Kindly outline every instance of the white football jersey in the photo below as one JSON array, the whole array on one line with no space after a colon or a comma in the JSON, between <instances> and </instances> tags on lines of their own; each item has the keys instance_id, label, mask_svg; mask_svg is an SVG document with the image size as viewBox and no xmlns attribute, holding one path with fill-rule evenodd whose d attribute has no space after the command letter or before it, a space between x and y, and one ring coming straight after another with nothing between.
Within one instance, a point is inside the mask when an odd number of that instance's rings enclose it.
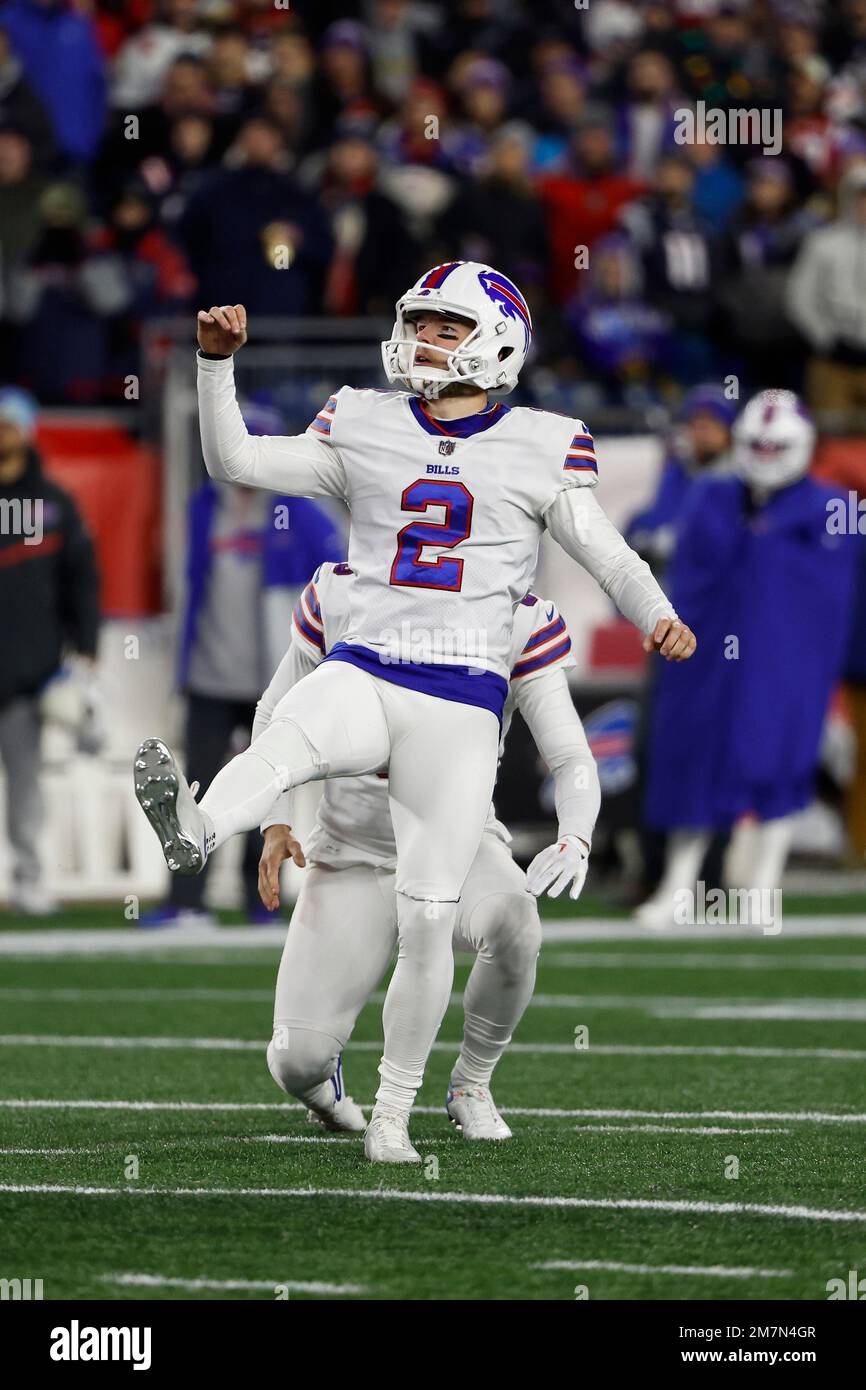
<instances>
[{"instance_id":1,"label":"white football jersey","mask_svg":"<svg viewBox=\"0 0 866 1390\"><path fill-rule=\"evenodd\" d=\"M359 863L392 869L396 867L396 850L389 806L387 773L360 777L325 780L315 828L306 847L309 860L337 868ZM554 604L529 593L519 601L513 616L511 645L508 653L509 685L503 715L500 757L522 684L557 666L566 669L575 665L566 624ZM353 617L352 591L359 580L348 564L323 564L304 590L294 610L292 644L299 659L295 669L298 678L321 661L336 644L343 641ZM485 829L507 843L511 838L491 808Z\"/></svg>"},{"instance_id":2,"label":"white football jersey","mask_svg":"<svg viewBox=\"0 0 866 1390\"><path fill-rule=\"evenodd\" d=\"M359 390L344 386L329 399L306 433L337 451L352 519L348 560L355 577L340 641L351 647L357 665L367 656L367 669L400 663L439 666L427 686L415 670L411 681L432 693L496 707L496 695L481 696L485 689L498 692L499 709L512 668L512 615L533 581L546 510L563 489L596 484L597 467L592 440L583 422L539 410L493 403L480 413L453 421L435 421L420 397L393 391Z\"/></svg>"}]
</instances>

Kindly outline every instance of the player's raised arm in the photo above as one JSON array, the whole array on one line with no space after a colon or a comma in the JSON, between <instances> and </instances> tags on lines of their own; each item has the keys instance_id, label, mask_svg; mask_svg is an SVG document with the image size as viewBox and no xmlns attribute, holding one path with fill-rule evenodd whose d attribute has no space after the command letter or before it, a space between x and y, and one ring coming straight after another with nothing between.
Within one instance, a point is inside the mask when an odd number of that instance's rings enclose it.
<instances>
[{"instance_id":1,"label":"player's raised arm","mask_svg":"<svg viewBox=\"0 0 866 1390\"><path fill-rule=\"evenodd\" d=\"M212 478L267 489L289 495L345 497L346 484L342 461L334 441L308 432L298 436L249 436L236 398L232 355L246 343L247 325L244 305L215 307L198 313L198 394L200 427L203 455L208 472Z\"/></svg>"},{"instance_id":2,"label":"player's raised arm","mask_svg":"<svg viewBox=\"0 0 866 1390\"><path fill-rule=\"evenodd\" d=\"M589 488L571 487L559 492L544 513L544 521L552 537L591 574L620 610L644 635L644 649L649 652L656 650L668 660L681 661L688 659L696 649L696 638L686 624L680 620L646 563L633 551L607 517Z\"/></svg>"}]
</instances>

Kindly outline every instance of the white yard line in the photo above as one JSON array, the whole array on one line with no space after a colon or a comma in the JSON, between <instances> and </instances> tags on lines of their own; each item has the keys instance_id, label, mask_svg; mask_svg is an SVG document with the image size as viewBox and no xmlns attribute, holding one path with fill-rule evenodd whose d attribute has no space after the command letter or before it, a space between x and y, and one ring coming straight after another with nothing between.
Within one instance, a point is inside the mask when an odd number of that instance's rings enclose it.
<instances>
[{"instance_id":1,"label":"white yard line","mask_svg":"<svg viewBox=\"0 0 866 1390\"><path fill-rule=\"evenodd\" d=\"M263 1291L274 1295L278 1288L294 1292L325 1295L338 1295L361 1294L368 1292L368 1287L354 1284L334 1284L316 1281L278 1280L217 1280L201 1278L194 1279L135 1273L100 1275L102 1282L124 1287L159 1288L163 1287L197 1291Z\"/></svg>"},{"instance_id":2,"label":"white yard line","mask_svg":"<svg viewBox=\"0 0 866 1390\"><path fill-rule=\"evenodd\" d=\"M495 1193L416 1191L380 1188L361 1189L299 1188L244 1188L102 1187L67 1184L26 1184L0 1183L0 1192L35 1195L212 1197L299 1198L326 1198L442 1203L468 1205L661 1212L706 1215L753 1215L814 1222L866 1224L866 1211L823 1209L781 1204L626 1198L590 1198L563 1196L508 1195Z\"/></svg>"},{"instance_id":3,"label":"white yard line","mask_svg":"<svg viewBox=\"0 0 866 1390\"><path fill-rule=\"evenodd\" d=\"M536 993L530 1001L530 1008L571 1009L645 1012L657 1017L764 1017L764 1013L751 1011L772 1010L765 1017L780 1019L838 1019L866 1021L866 1000L859 998L845 999L799 998L782 999L770 1003L758 998L745 998L733 1004L729 998L709 998L705 996L657 996L640 994L594 995Z\"/></svg>"},{"instance_id":4,"label":"white yard line","mask_svg":"<svg viewBox=\"0 0 866 1390\"><path fill-rule=\"evenodd\" d=\"M602 1125L588 1124L574 1127L576 1133L624 1133L628 1132L643 1133L662 1133L686 1135L715 1136L730 1134L752 1134L767 1135L790 1134L790 1129L786 1127L747 1127L635 1124Z\"/></svg>"},{"instance_id":5,"label":"white yard line","mask_svg":"<svg viewBox=\"0 0 866 1390\"><path fill-rule=\"evenodd\" d=\"M791 998L768 1003L758 998L747 998L732 1004L728 998L709 998L705 996L660 996L639 994L615 995L536 993L530 1001L530 1009L544 1009L643 1013L651 1017L694 1019L754 1018L780 1022L804 1020L829 1021L866 1021L866 999ZM138 1005L169 1002L271 1002L273 990L194 987L188 988L44 988L21 987L0 989L0 999L15 1002L126 1002ZM451 995L449 1008L462 1007L463 995L457 992ZM378 991L370 997L370 1004L382 1005L385 992Z\"/></svg>"},{"instance_id":6,"label":"white yard line","mask_svg":"<svg viewBox=\"0 0 866 1390\"><path fill-rule=\"evenodd\" d=\"M714 1110L681 1111L601 1108L518 1107L503 1105L499 1107L504 1114L539 1118L590 1119L702 1120L759 1121L786 1123L839 1124L866 1124L866 1113L851 1112ZM0 1109L47 1110L107 1110L152 1112L259 1113L275 1112L285 1114L307 1110L306 1106L299 1103L231 1101L170 1101L67 1098L1 1098ZM442 1115L445 1106L420 1105L413 1108L413 1115Z\"/></svg>"},{"instance_id":7,"label":"white yard line","mask_svg":"<svg viewBox=\"0 0 866 1390\"><path fill-rule=\"evenodd\" d=\"M361 1139L360 1133L351 1134L347 1133L343 1137L332 1135L323 1136L285 1135L276 1134L262 1135L238 1136L238 1142L256 1142L276 1144L333 1144L345 1146Z\"/></svg>"},{"instance_id":8,"label":"white yard line","mask_svg":"<svg viewBox=\"0 0 866 1390\"><path fill-rule=\"evenodd\" d=\"M284 921L275 925L227 927L177 927L150 929L131 926L100 929L71 927L0 931L0 955L46 957L79 956L83 957L172 954L176 951L242 950L278 954L284 944L288 923Z\"/></svg>"},{"instance_id":9,"label":"white yard line","mask_svg":"<svg viewBox=\"0 0 866 1390\"><path fill-rule=\"evenodd\" d=\"M169 1050L262 1052L267 1046L267 1040L253 1040L229 1038L87 1035L48 1034L44 1035L16 1034L0 1035L0 1047L60 1047L113 1050ZM381 1051L382 1043L370 1046Z\"/></svg>"},{"instance_id":10,"label":"white yard line","mask_svg":"<svg viewBox=\"0 0 866 1390\"><path fill-rule=\"evenodd\" d=\"M652 953L648 951L625 953L559 951L555 949L541 955L540 965L547 968L635 970L658 969L731 971L747 971L764 970L768 972L787 970L811 971L816 970L846 972L852 970L866 970L866 955L820 955L803 952L792 953L773 948L763 955L694 953L676 954L661 951Z\"/></svg>"},{"instance_id":11,"label":"white yard line","mask_svg":"<svg viewBox=\"0 0 866 1390\"><path fill-rule=\"evenodd\" d=\"M0 1000L8 1001L91 1002L161 1003L166 1002L268 1002L273 1000L274 989L249 989L194 987L165 988L159 987L131 988L97 987L43 987L0 988Z\"/></svg>"},{"instance_id":12,"label":"white yard line","mask_svg":"<svg viewBox=\"0 0 866 1390\"><path fill-rule=\"evenodd\" d=\"M728 1057L782 1059L806 1059L853 1062L866 1061L866 1050L829 1048L808 1048L760 1046L601 1044L578 1050L571 1044L518 1042L509 1045L508 1053L589 1057L593 1056L692 1057ZM62 1047L103 1050L169 1050L263 1052L268 1040L210 1037L182 1037L151 1035L1 1034L0 1047ZM382 1053L383 1041L351 1041L347 1049L349 1055L356 1052ZM459 1050L460 1040L440 1041L433 1044L433 1051L451 1054Z\"/></svg>"},{"instance_id":13,"label":"white yard line","mask_svg":"<svg viewBox=\"0 0 866 1390\"><path fill-rule=\"evenodd\" d=\"M145 955L150 958L173 957L176 952L201 952L202 959L209 954L245 951L262 956L266 953L276 957L282 947L288 923L284 921L273 925L212 928L184 927L145 929L129 926L99 930L77 927L0 931L0 956L33 957L101 957ZM624 919L571 918L543 921L544 940L549 943L634 942L673 944L682 942L765 941L760 928L735 926L702 926L649 929ZM866 919L863 914L785 917L779 939L826 938L866 938Z\"/></svg>"},{"instance_id":14,"label":"white yard line","mask_svg":"<svg viewBox=\"0 0 866 1390\"><path fill-rule=\"evenodd\" d=\"M544 943L623 942L640 942L673 945L683 942L751 941L757 943L770 939L776 941L810 938L866 938L866 914L859 912L850 914L803 916L785 916L780 934L771 938L765 937L760 928L736 925L646 928L633 921L593 919L542 920Z\"/></svg>"},{"instance_id":15,"label":"white yard line","mask_svg":"<svg viewBox=\"0 0 866 1390\"><path fill-rule=\"evenodd\" d=\"M651 1012L658 1018L689 1018L697 1020L759 1020L769 1022L810 1021L837 1022L866 1022L866 1000L841 1000L795 999L763 1003L756 1002L719 1004L708 1002L701 1005L680 1006L667 1004L652 1008Z\"/></svg>"},{"instance_id":16,"label":"white yard line","mask_svg":"<svg viewBox=\"0 0 866 1390\"><path fill-rule=\"evenodd\" d=\"M74 1146L72 1147L43 1147L35 1148L13 1147L0 1147L0 1156L48 1156L76 1154L94 1154L99 1152L99 1148Z\"/></svg>"},{"instance_id":17,"label":"white yard line","mask_svg":"<svg viewBox=\"0 0 866 1390\"><path fill-rule=\"evenodd\" d=\"M531 1265L532 1269L544 1271L605 1271L631 1273L643 1275L667 1275L733 1278L794 1278L794 1271L743 1267L666 1265L656 1266L605 1261L569 1260L555 1260Z\"/></svg>"},{"instance_id":18,"label":"white yard line","mask_svg":"<svg viewBox=\"0 0 866 1390\"><path fill-rule=\"evenodd\" d=\"M634 1055L650 1057L728 1057L782 1059L805 1059L861 1062L866 1060L866 1050L823 1048L791 1048L767 1046L678 1045L608 1044L591 1044L581 1055ZM514 1049L517 1044L509 1044L509 1051Z\"/></svg>"}]
</instances>

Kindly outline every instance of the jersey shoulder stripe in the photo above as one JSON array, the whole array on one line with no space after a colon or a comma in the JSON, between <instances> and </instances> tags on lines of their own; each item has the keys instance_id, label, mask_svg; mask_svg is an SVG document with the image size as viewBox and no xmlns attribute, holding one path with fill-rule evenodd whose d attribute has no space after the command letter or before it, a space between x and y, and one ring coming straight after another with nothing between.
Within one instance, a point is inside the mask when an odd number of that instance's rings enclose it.
<instances>
[{"instance_id":1,"label":"jersey shoulder stripe","mask_svg":"<svg viewBox=\"0 0 866 1390\"><path fill-rule=\"evenodd\" d=\"M587 471L597 474L598 470L593 438L582 424L581 429L574 434L564 460L563 467L566 472L574 472Z\"/></svg>"},{"instance_id":2,"label":"jersey shoulder stripe","mask_svg":"<svg viewBox=\"0 0 866 1390\"><path fill-rule=\"evenodd\" d=\"M566 635L565 640L560 642L553 647L541 652L530 659L522 660L514 667L511 673L511 680L523 677L561 661L570 654L572 645L570 638Z\"/></svg>"},{"instance_id":3,"label":"jersey shoulder stripe","mask_svg":"<svg viewBox=\"0 0 866 1390\"><path fill-rule=\"evenodd\" d=\"M310 581L303 591L293 611L293 623L296 630L310 645L323 655L325 651L324 630L319 600L314 581Z\"/></svg>"},{"instance_id":4,"label":"jersey shoulder stripe","mask_svg":"<svg viewBox=\"0 0 866 1390\"><path fill-rule=\"evenodd\" d=\"M532 615L532 627L511 672L511 679L523 677L557 663L571 666L575 663L570 655L572 645L565 621L553 602L536 598L537 609ZM534 594L526 597L535 598Z\"/></svg>"},{"instance_id":5,"label":"jersey shoulder stripe","mask_svg":"<svg viewBox=\"0 0 866 1390\"><path fill-rule=\"evenodd\" d=\"M324 638L322 634L317 632L307 621L298 602L293 611L293 624L296 630L305 641L321 655L325 654Z\"/></svg>"},{"instance_id":6,"label":"jersey shoulder stripe","mask_svg":"<svg viewBox=\"0 0 866 1390\"><path fill-rule=\"evenodd\" d=\"M354 572L346 562L323 562L299 598L293 621L295 628L320 655L326 655L332 646L342 638L348 621L354 576Z\"/></svg>"},{"instance_id":7,"label":"jersey shoulder stripe","mask_svg":"<svg viewBox=\"0 0 866 1390\"><path fill-rule=\"evenodd\" d=\"M337 401L336 395L332 395L311 423L309 428L315 432L326 436L330 436L333 421L336 409Z\"/></svg>"},{"instance_id":8,"label":"jersey shoulder stripe","mask_svg":"<svg viewBox=\"0 0 866 1390\"><path fill-rule=\"evenodd\" d=\"M593 486L597 483L598 469L595 446L591 432L582 420L535 407L513 407L509 419L508 430L519 433L531 449L537 470L542 470L554 494L566 487Z\"/></svg>"},{"instance_id":9,"label":"jersey shoulder stripe","mask_svg":"<svg viewBox=\"0 0 866 1390\"><path fill-rule=\"evenodd\" d=\"M374 388L358 388L344 385L331 395L307 427L307 433L338 447L345 444L353 438L353 430L365 419L367 411L373 408L393 407L395 403L401 407L408 393Z\"/></svg>"},{"instance_id":10,"label":"jersey shoulder stripe","mask_svg":"<svg viewBox=\"0 0 866 1390\"><path fill-rule=\"evenodd\" d=\"M533 633L524 648L524 655L541 646L545 645L565 631L565 624L561 615L557 615L553 620L540 629Z\"/></svg>"}]
</instances>

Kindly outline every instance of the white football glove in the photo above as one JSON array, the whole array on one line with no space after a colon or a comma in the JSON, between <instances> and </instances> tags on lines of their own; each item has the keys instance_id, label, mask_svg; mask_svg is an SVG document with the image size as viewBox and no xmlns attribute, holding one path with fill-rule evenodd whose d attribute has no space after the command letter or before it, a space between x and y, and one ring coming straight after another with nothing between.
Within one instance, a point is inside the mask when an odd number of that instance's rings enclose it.
<instances>
[{"instance_id":1,"label":"white football glove","mask_svg":"<svg viewBox=\"0 0 866 1390\"><path fill-rule=\"evenodd\" d=\"M77 740L78 751L90 756L98 756L103 750L106 743L106 725L103 698L94 677L85 680L84 689L84 705L83 716L78 729Z\"/></svg>"},{"instance_id":2,"label":"white football glove","mask_svg":"<svg viewBox=\"0 0 866 1390\"><path fill-rule=\"evenodd\" d=\"M62 664L42 688L39 699L40 714L45 721L64 729L74 737L78 750L89 755L98 755L105 743L105 723L103 701L94 674L88 665L71 658Z\"/></svg>"},{"instance_id":3,"label":"white football glove","mask_svg":"<svg viewBox=\"0 0 866 1390\"><path fill-rule=\"evenodd\" d=\"M587 875L589 852L583 842L573 835L566 835L555 844L544 849L534 858L527 871L527 885L530 892L537 897L547 892L550 897L557 898L570 883L570 897L575 900L580 896Z\"/></svg>"}]
</instances>

